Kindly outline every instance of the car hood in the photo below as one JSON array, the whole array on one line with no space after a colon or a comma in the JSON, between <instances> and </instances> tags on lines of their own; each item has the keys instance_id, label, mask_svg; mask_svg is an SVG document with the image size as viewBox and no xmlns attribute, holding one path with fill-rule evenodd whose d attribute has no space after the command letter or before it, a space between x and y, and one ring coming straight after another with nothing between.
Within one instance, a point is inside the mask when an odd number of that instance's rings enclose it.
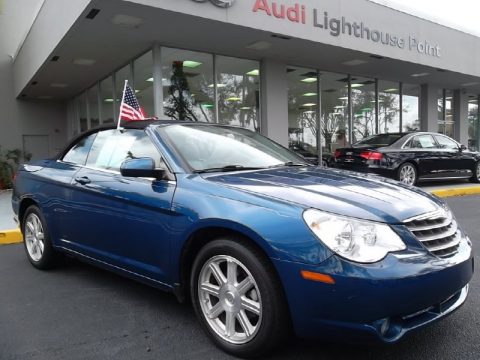
<instances>
[{"instance_id":1,"label":"car hood","mask_svg":"<svg viewBox=\"0 0 480 360\"><path fill-rule=\"evenodd\" d=\"M406 186L395 181L368 174L349 172L336 169L328 169L317 167L281 168L253 171L247 171L216 175L205 175L204 180L260 196L266 197L297 204L305 208L314 208L346 216L390 223L399 223L409 218L439 209L444 204L441 200L417 188Z\"/></svg>"}]
</instances>

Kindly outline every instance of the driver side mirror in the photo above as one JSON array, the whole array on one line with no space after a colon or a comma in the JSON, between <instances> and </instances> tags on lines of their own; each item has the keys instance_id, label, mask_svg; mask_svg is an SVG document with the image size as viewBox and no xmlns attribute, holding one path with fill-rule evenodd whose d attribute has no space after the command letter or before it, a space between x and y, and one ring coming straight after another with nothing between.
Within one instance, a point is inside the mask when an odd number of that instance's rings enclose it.
<instances>
[{"instance_id":1,"label":"driver side mirror","mask_svg":"<svg viewBox=\"0 0 480 360\"><path fill-rule=\"evenodd\" d=\"M131 177L143 177L159 179L163 179L165 175L166 171L163 169L156 169L154 159L146 157L145 158L127 159L122 163L120 168L120 172L122 176Z\"/></svg>"},{"instance_id":2,"label":"driver side mirror","mask_svg":"<svg viewBox=\"0 0 480 360\"><path fill-rule=\"evenodd\" d=\"M464 151L468 149L467 148L466 146L462 144L461 146L460 144L460 151Z\"/></svg>"}]
</instances>

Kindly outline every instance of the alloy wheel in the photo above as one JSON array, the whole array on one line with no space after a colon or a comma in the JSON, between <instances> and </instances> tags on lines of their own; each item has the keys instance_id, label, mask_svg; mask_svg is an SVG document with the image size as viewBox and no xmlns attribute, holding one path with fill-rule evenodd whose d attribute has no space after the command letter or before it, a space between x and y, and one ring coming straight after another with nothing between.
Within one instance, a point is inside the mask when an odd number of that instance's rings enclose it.
<instances>
[{"instance_id":1,"label":"alloy wheel","mask_svg":"<svg viewBox=\"0 0 480 360\"><path fill-rule=\"evenodd\" d=\"M400 170L400 173L399 180L404 183L408 185L412 185L415 183L416 177L416 171L413 165L407 164L405 166L404 164Z\"/></svg>"},{"instance_id":2,"label":"alloy wheel","mask_svg":"<svg viewBox=\"0 0 480 360\"><path fill-rule=\"evenodd\" d=\"M28 253L32 260L36 262L40 261L43 255L45 246L44 242L45 238L44 230L40 218L34 213L30 213L26 219L25 224L24 230L25 234L25 242Z\"/></svg>"},{"instance_id":3,"label":"alloy wheel","mask_svg":"<svg viewBox=\"0 0 480 360\"><path fill-rule=\"evenodd\" d=\"M260 327L262 316L262 303L259 289L255 280L248 269L239 261L231 256L223 255L218 255L209 259L203 266L199 274L198 291L200 306L207 323L216 334L226 341L233 344L245 344L254 338Z\"/></svg>"}]
</instances>

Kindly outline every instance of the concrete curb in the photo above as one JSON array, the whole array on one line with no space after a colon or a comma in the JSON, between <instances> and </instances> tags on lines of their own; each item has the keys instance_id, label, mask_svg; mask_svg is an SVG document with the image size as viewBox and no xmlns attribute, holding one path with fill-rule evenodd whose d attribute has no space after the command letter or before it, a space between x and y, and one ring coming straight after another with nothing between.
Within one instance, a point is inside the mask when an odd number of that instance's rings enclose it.
<instances>
[{"instance_id":1,"label":"concrete curb","mask_svg":"<svg viewBox=\"0 0 480 360\"><path fill-rule=\"evenodd\" d=\"M480 195L480 186L474 186L470 187L457 188L445 189L440 189L431 191L431 193L439 197L443 198L454 197L472 195Z\"/></svg>"},{"instance_id":2,"label":"concrete curb","mask_svg":"<svg viewBox=\"0 0 480 360\"><path fill-rule=\"evenodd\" d=\"M4 230L0 231L0 245L13 244L20 243L23 241L23 237L21 232L20 229L14 229L10 230Z\"/></svg>"}]
</instances>

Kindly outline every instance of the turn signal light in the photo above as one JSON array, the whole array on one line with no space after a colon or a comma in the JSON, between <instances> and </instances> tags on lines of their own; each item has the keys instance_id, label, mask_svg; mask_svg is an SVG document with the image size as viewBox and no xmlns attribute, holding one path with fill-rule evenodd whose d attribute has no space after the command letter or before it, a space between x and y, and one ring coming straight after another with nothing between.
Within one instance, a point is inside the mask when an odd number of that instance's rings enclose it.
<instances>
[{"instance_id":1,"label":"turn signal light","mask_svg":"<svg viewBox=\"0 0 480 360\"><path fill-rule=\"evenodd\" d=\"M361 157L367 160L381 160L383 156L383 154L379 152L371 151L364 151L360 153L360 157Z\"/></svg>"},{"instance_id":2,"label":"turn signal light","mask_svg":"<svg viewBox=\"0 0 480 360\"><path fill-rule=\"evenodd\" d=\"M314 281L321 282L332 285L335 284L335 280L330 276L325 274L308 271L303 270L302 272L301 270L301 274L304 279Z\"/></svg>"},{"instance_id":3,"label":"turn signal light","mask_svg":"<svg viewBox=\"0 0 480 360\"><path fill-rule=\"evenodd\" d=\"M341 151L339 150L335 150L334 157L335 158L339 158L341 155Z\"/></svg>"}]
</instances>

